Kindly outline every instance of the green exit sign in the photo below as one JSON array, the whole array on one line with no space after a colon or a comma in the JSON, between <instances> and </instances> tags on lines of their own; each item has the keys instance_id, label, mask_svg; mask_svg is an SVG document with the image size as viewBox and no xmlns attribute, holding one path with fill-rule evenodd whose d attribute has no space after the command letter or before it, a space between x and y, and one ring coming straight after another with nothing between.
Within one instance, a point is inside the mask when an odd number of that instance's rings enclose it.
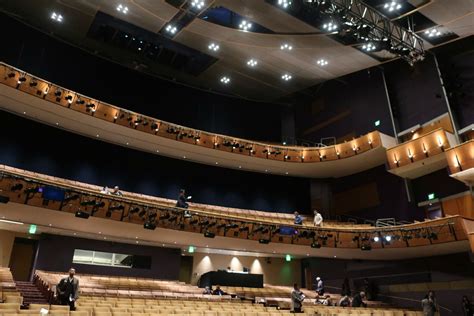
<instances>
[{"instance_id":1,"label":"green exit sign","mask_svg":"<svg viewBox=\"0 0 474 316\"><path fill-rule=\"evenodd\" d=\"M29 234L35 234L37 229L37 226L33 224L31 226L30 224L29 230Z\"/></svg>"},{"instance_id":2,"label":"green exit sign","mask_svg":"<svg viewBox=\"0 0 474 316\"><path fill-rule=\"evenodd\" d=\"M378 121L374 121L376 122L374 123L376 127L379 126L380 126L381 122L380 120L376 120Z\"/></svg>"},{"instance_id":3,"label":"green exit sign","mask_svg":"<svg viewBox=\"0 0 474 316\"><path fill-rule=\"evenodd\" d=\"M435 193L429 193L428 196L428 200L432 200L436 198L435 195Z\"/></svg>"},{"instance_id":4,"label":"green exit sign","mask_svg":"<svg viewBox=\"0 0 474 316\"><path fill-rule=\"evenodd\" d=\"M189 246L188 249L189 254L190 253L194 253L195 251L195 247L193 246Z\"/></svg>"},{"instance_id":5,"label":"green exit sign","mask_svg":"<svg viewBox=\"0 0 474 316\"><path fill-rule=\"evenodd\" d=\"M291 260L291 255L287 254L285 258L287 262L290 262Z\"/></svg>"}]
</instances>

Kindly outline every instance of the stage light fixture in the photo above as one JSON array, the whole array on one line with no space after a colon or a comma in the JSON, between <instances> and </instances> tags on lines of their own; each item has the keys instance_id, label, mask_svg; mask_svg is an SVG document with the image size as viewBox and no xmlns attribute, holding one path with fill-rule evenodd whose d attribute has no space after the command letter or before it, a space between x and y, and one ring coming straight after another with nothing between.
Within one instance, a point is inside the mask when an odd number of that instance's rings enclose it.
<instances>
[{"instance_id":1,"label":"stage light fixture","mask_svg":"<svg viewBox=\"0 0 474 316\"><path fill-rule=\"evenodd\" d=\"M253 24L245 20L242 20L240 24L239 23L239 28L243 30L245 32L251 29L252 25Z\"/></svg>"},{"instance_id":2,"label":"stage light fixture","mask_svg":"<svg viewBox=\"0 0 474 316\"><path fill-rule=\"evenodd\" d=\"M373 237L373 239L374 242L379 242L380 240L381 239L377 236Z\"/></svg>"},{"instance_id":3,"label":"stage light fixture","mask_svg":"<svg viewBox=\"0 0 474 316\"><path fill-rule=\"evenodd\" d=\"M312 244L311 242L311 248L321 248L321 244L317 242L313 242Z\"/></svg>"},{"instance_id":4,"label":"stage light fixture","mask_svg":"<svg viewBox=\"0 0 474 316\"><path fill-rule=\"evenodd\" d=\"M144 223L144 229L153 230L157 229L156 228L156 223L153 221L148 221Z\"/></svg>"},{"instance_id":5,"label":"stage light fixture","mask_svg":"<svg viewBox=\"0 0 474 316\"><path fill-rule=\"evenodd\" d=\"M215 238L215 233L208 231L207 231L204 233L204 237L209 238Z\"/></svg>"},{"instance_id":6,"label":"stage light fixture","mask_svg":"<svg viewBox=\"0 0 474 316\"><path fill-rule=\"evenodd\" d=\"M217 44L215 43L211 43L208 45L208 49L212 51L218 51L220 48L221 47Z\"/></svg>"},{"instance_id":7,"label":"stage light fixture","mask_svg":"<svg viewBox=\"0 0 474 316\"><path fill-rule=\"evenodd\" d=\"M121 4L119 4L116 8L116 10L124 14L127 14L129 9L128 8L128 7Z\"/></svg>"},{"instance_id":8,"label":"stage light fixture","mask_svg":"<svg viewBox=\"0 0 474 316\"><path fill-rule=\"evenodd\" d=\"M364 251L370 251L372 248L370 244L364 244L361 246L361 250Z\"/></svg>"},{"instance_id":9,"label":"stage light fixture","mask_svg":"<svg viewBox=\"0 0 474 316\"><path fill-rule=\"evenodd\" d=\"M392 2L386 3L384 5L384 9L390 12L392 12L396 10L400 10L402 6L401 4L396 2L397 1L390 1Z\"/></svg>"},{"instance_id":10,"label":"stage light fixture","mask_svg":"<svg viewBox=\"0 0 474 316\"><path fill-rule=\"evenodd\" d=\"M8 78L12 78L16 76L16 73L13 71L12 71L8 73Z\"/></svg>"},{"instance_id":11,"label":"stage light fixture","mask_svg":"<svg viewBox=\"0 0 474 316\"><path fill-rule=\"evenodd\" d=\"M239 230L241 232L245 231L249 231L249 227L247 226L242 226L244 227L240 227Z\"/></svg>"},{"instance_id":12,"label":"stage light fixture","mask_svg":"<svg viewBox=\"0 0 474 316\"><path fill-rule=\"evenodd\" d=\"M90 215L89 213L81 211L82 210L78 210L77 212L76 210L75 217L86 219L88 219Z\"/></svg>"},{"instance_id":13,"label":"stage light fixture","mask_svg":"<svg viewBox=\"0 0 474 316\"><path fill-rule=\"evenodd\" d=\"M270 242L270 240L269 239L265 239L261 238L263 239L259 239L259 243L262 244L269 244Z\"/></svg>"},{"instance_id":14,"label":"stage light fixture","mask_svg":"<svg viewBox=\"0 0 474 316\"><path fill-rule=\"evenodd\" d=\"M23 184L19 183L16 184L11 187L11 191L13 192L21 190L23 188Z\"/></svg>"},{"instance_id":15,"label":"stage light fixture","mask_svg":"<svg viewBox=\"0 0 474 316\"><path fill-rule=\"evenodd\" d=\"M54 12L53 12L50 17L53 20L59 23L63 22L63 16L61 14Z\"/></svg>"},{"instance_id":16,"label":"stage light fixture","mask_svg":"<svg viewBox=\"0 0 474 316\"><path fill-rule=\"evenodd\" d=\"M170 218L170 214L168 213L165 214L160 216L159 219L159 220L163 220L168 219Z\"/></svg>"},{"instance_id":17,"label":"stage light fixture","mask_svg":"<svg viewBox=\"0 0 474 316\"><path fill-rule=\"evenodd\" d=\"M388 235L387 234L384 238L386 242L390 242L392 240L392 236Z\"/></svg>"},{"instance_id":18,"label":"stage light fixture","mask_svg":"<svg viewBox=\"0 0 474 316\"><path fill-rule=\"evenodd\" d=\"M77 194L72 194L68 196L64 199L64 202L70 202L68 201L79 199L80 196Z\"/></svg>"}]
</instances>

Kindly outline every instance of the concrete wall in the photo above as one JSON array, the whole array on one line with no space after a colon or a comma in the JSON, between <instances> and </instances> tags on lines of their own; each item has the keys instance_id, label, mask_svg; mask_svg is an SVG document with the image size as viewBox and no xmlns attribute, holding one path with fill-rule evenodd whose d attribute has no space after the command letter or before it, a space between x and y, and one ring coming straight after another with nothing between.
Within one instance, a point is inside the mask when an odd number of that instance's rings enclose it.
<instances>
[{"instance_id":1,"label":"concrete wall","mask_svg":"<svg viewBox=\"0 0 474 316\"><path fill-rule=\"evenodd\" d=\"M3 267L8 267L9 265L12 250L14 241L16 234L15 232L0 230L0 266Z\"/></svg>"}]
</instances>

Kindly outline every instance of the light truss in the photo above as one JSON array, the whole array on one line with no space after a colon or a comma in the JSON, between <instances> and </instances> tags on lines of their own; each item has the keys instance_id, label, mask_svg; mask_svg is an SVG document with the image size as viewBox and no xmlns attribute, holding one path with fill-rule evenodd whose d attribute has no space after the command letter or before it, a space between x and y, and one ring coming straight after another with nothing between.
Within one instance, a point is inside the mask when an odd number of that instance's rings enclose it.
<instances>
[{"instance_id":1,"label":"light truss","mask_svg":"<svg viewBox=\"0 0 474 316\"><path fill-rule=\"evenodd\" d=\"M305 0L306 5L316 5L322 14L332 19L340 24L339 33L345 28L347 33L354 32L358 32L356 28L365 25L367 30L362 38L358 37L361 45L370 41L381 44L382 48L392 53L399 56L411 64L424 58L424 44L422 39L411 30L407 29L395 24L389 19L377 11L358 0L317 0L313 1Z\"/></svg>"}]
</instances>

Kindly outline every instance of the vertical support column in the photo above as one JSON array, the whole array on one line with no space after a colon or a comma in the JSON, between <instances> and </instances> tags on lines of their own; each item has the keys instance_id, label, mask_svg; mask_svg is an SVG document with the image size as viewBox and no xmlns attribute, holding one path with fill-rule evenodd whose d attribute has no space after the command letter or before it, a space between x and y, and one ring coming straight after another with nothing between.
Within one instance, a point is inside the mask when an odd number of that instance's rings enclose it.
<instances>
[{"instance_id":1,"label":"vertical support column","mask_svg":"<svg viewBox=\"0 0 474 316\"><path fill-rule=\"evenodd\" d=\"M451 122L453 126L455 136L458 143L458 145L461 141L458 132L457 124L456 124L451 108L444 84L444 83L437 59L436 54L432 53L434 60L437 72L444 98L448 111Z\"/></svg>"},{"instance_id":2,"label":"vertical support column","mask_svg":"<svg viewBox=\"0 0 474 316\"><path fill-rule=\"evenodd\" d=\"M389 94L387 85L386 80L385 74L383 68L382 69L382 76L384 88L385 92L391 120L393 130L395 139L396 139L397 143L399 142L397 129L396 127L395 120L393 114L391 102Z\"/></svg>"}]
</instances>

